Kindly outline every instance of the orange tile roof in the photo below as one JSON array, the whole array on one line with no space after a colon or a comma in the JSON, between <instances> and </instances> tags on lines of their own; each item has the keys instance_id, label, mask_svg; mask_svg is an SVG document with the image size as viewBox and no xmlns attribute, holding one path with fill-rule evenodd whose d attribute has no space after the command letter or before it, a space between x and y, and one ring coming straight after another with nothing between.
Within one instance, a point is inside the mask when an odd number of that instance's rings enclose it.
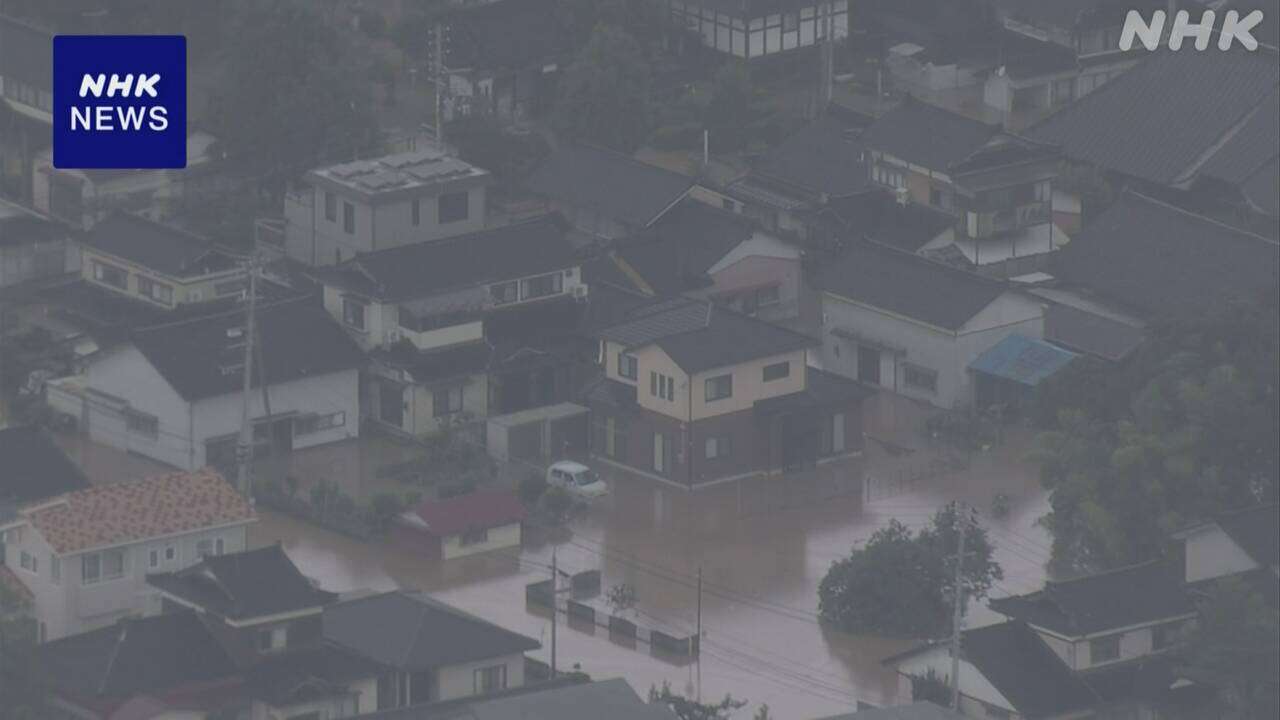
<instances>
[{"instance_id":1,"label":"orange tile roof","mask_svg":"<svg viewBox=\"0 0 1280 720\"><path fill-rule=\"evenodd\" d=\"M135 542L253 520L255 516L252 507L222 476L209 468L194 472L182 472L132 481L99 485L64 495L57 501L50 502L26 512L28 520L57 553L62 554Z\"/></svg>"}]
</instances>

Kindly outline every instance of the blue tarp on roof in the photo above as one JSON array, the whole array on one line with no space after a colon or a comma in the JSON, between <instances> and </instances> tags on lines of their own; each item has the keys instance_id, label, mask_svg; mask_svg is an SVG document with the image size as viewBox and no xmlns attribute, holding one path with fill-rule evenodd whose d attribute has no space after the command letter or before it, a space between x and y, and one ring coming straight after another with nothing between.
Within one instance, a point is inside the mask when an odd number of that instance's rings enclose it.
<instances>
[{"instance_id":1,"label":"blue tarp on roof","mask_svg":"<svg viewBox=\"0 0 1280 720\"><path fill-rule=\"evenodd\" d=\"M1017 334L1012 334L984 352L970 364L969 369L1034 387L1067 365L1075 358L1075 354L1038 339L1033 339Z\"/></svg>"}]
</instances>

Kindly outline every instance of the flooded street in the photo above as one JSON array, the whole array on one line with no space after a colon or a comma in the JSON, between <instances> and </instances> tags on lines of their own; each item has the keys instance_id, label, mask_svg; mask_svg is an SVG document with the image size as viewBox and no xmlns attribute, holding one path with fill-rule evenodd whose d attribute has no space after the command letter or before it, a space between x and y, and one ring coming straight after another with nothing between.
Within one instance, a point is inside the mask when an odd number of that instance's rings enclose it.
<instances>
[{"instance_id":1,"label":"flooded street","mask_svg":"<svg viewBox=\"0 0 1280 720\"><path fill-rule=\"evenodd\" d=\"M891 701L897 683L879 661L913 644L909 641L850 636L821 628L817 621L817 588L829 565L894 518L919 527L946 500L963 499L982 513L1006 576L993 591L994 596L1036 589L1044 579L1049 539L1034 522L1048 509L1033 468L1022 459L1031 435L1026 429L1010 429L1001 445L974 456L971 468L956 467L955 456L920 436L918 409L882 395L868 417L868 446L862 458L821 467L803 475L729 483L692 493L622 472L603 471L614 492L560 530L527 530L524 547L440 563L391 544L365 544L265 510L250 535L255 545L279 541L304 571L330 590L418 588L480 616L543 641L535 658L550 659L550 622L545 613L525 607L525 584L548 578L553 551L562 571L602 570L605 590L622 582L636 589L636 609L624 613L638 624L680 635L692 635L697 625L698 571L702 569L702 621L701 698L716 701L726 693L750 702L738 715L746 718L763 702L780 718L811 718L854 709L858 701L879 705ZM597 678L625 675L641 695L664 681L688 696L699 694L697 663L676 664L612 642L604 629L570 629L563 619L558 636L558 666L563 670L578 667ZM991 520L989 509L996 492L1010 497L1010 512L1002 520ZM993 614L975 603L968 623L990 623Z\"/></svg>"}]
</instances>

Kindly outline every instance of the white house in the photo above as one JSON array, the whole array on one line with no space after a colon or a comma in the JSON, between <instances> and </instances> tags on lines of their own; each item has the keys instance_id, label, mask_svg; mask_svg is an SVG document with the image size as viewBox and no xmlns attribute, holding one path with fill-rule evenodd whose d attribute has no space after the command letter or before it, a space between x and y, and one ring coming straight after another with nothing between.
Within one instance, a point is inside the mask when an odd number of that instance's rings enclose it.
<instances>
[{"instance_id":1,"label":"white house","mask_svg":"<svg viewBox=\"0 0 1280 720\"><path fill-rule=\"evenodd\" d=\"M242 413L241 391L246 340L244 311L236 311L137 330L128 342L102 352L90 361L86 373L51 381L46 387L47 401L56 410L76 417L81 431L100 443L137 453L187 470L233 462ZM322 444L359 435L358 379L364 356L337 324L307 298L260 306L257 316L261 374L257 373L250 398L255 444L276 452Z\"/></svg>"},{"instance_id":2,"label":"white house","mask_svg":"<svg viewBox=\"0 0 1280 720\"><path fill-rule=\"evenodd\" d=\"M1008 289L1004 283L897 250L870 243L859 243L823 270L817 282L822 294L822 366L827 370L946 408L967 406L974 402L974 379L970 366L982 353L1013 333L1036 340L1043 336L1044 309L1035 299Z\"/></svg>"},{"instance_id":3,"label":"white house","mask_svg":"<svg viewBox=\"0 0 1280 720\"><path fill-rule=\"evenodd\" d=\"M1193 526L1174 534L1175 539L1181 540L1184 546L1185 578L1186 583L1195 583L1231 575L1269 569L1272 575L1280 575L1280 509L1274 503L1223 514L1210 521Z\"/></svg>"},{"instance_id":4,"label":"white house","mask_svg":"<svg viewBox=\"0 0 1280 720\"><path fill-rule=\"evenodd\" d=\"M492 182L490 173L433 149L412 151L314 169L306 174L303 186L285 195L283 251L286 256L309 266L335 265L363 253L476 231L484 227L486 187Z\"/></svg>"},{"instance_id":5,"label":"white house","mask_svg":"<svg viewBox=\"0 0 1280 720\"><path fill-rule=\"evenodd\" d=\"M848 35L849 11L847 0L787 0L768 2L726 2L722 0L669 0L666 4L673 20L676 24L700 36L705 46L736 57L752 59L812 46L830 37L838 41Z\"/></svg>"},{"instance_id":6,"label":"white house","mask_svg":"<svg viewBox=\"0 0 1280 720\"><path fill-rule=\"evenodd\" d=\"M216 472L205 470L89 487L27 506L3 525L5 564L30 591L33 613L42 642L107 626L125 617L159 611L159 594L145 582L148 573L178 570L196 563L206 556L239 551L245 548L247 525L256 520L252 507Z\"/></svg>"}]
</instances>

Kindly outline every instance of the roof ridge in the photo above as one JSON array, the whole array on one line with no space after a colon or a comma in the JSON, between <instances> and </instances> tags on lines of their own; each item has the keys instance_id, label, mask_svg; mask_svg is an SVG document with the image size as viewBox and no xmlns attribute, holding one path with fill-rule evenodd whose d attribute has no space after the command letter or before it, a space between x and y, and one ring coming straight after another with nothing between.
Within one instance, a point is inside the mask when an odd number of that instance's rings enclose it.
<instances>
[{"instance_id":1,"label":"roof ridge","mask_svg":"<svg viewBox=\"0 0 1280 720\"><path fill-rule=\"evenodd\" d=\"M1173 210L1179 213L1231 231L1238 234L1262 241L1268 245L1275 246L1280 245L1280 241L1275 240L1253 232L1187 209L1136 190L1126 188L1121 196L1132 196Z\"/></svg>"},{"instance_id":2,"label":"roof ridge","mask_svg":"<svg viewBox=\"0 0 1280 720\"><path fill-rule=\"evenodd\" d=\"M208 322L234 316L243 315L245 311L241 308L234 308L220 312L194 316L137 328L131 334L131 338L141 334L202 322ZM305 294L266 301L260 300L257 304L256 311L260 313L266 310L271 310L292 303L302 303L313 299Z\"/></svg>"},{"instance_id":3,"label":"roof ridge","mask_svg":"<svg viewBox=\"0 0 1280 720\"><path fill-rule=\"evenodd\" d=\"M1060 587L1067 584L1113 575L1147 566L1162 564L1166 562L1166 558L1154 558L1152 559L1138 562L1127 565L1087 574L1064 580L1046 580L1045 587L1046 591L1051 586L1056 586Z\"/></svg>"}]
</instances>

